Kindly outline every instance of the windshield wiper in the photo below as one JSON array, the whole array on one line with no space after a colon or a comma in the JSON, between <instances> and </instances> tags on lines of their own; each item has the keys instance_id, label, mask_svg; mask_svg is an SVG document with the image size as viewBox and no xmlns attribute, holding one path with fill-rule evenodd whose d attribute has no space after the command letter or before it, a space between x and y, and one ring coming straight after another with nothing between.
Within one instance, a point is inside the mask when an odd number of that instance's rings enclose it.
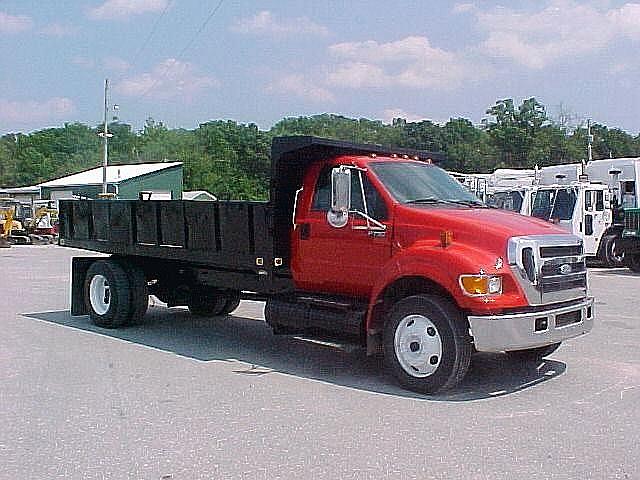
<instances>
[{"instance_id":1,"label":"windshield wiper","mask_svg":"<svg viewBox=\"0 0 640 480\"><path fill-rule=\"evenodd\" d=\"M446 202L469 206L471 207L488 208L485 204L480 201L474 200L446 200Z\"/></svg>"},{"instance_id":2,"label":"windshield wiper","mask_svg":"<svg viewBox=\"0 0 640 480\"><path fill-rule=\"evenodd\" d=\"M449 204L462 205L472 207L480 207L485 208L484 204L478 201L468 200L441 199L433 197L427 197L423 198L415 199L405 202L408 204Z\"/></svg>"},{"instance_id":3,"label":"windshield wiper","mask_svg":"<svg viewBox=\"0 0 640 480\"><path fill-rule=\"evenodd\" d=\"M444 200L433 197L426 197L424 198L420 198L406 201L407 204L426 203L448 203L450 202Z\"/></svg>"}]
</instances>

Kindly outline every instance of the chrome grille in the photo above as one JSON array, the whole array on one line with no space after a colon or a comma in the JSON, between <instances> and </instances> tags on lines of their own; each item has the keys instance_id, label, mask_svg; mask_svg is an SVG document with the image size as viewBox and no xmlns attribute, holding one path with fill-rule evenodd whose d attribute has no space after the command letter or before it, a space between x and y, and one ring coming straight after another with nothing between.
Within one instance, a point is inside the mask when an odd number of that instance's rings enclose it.
<instances>
[{"instance_id":1,"label":"chrome grille","mask_svg":"<svg viewBox=\"0 0 640 480\"><path fill-rule=\"evenodd\" d=\"M624 215L624 230L632 232L636 232L640 233L640 209L635 209L633 210L625 210Z\"/></svg>"},{"instance_id":2,"label":"chrome grille","mask_svg":"<svg viewBox=\"0 0 640 480\"><path fill-rule=\"evenodd\" d=\"M531 305L541 305L568 301L586 297L588 287L587 274L583 246L579 237L569 234L551 234L514 237L509 240L507 248L507 259L518 282Z\"/></svg>"},{"instance_id":3,"label":"chrome grille","mask_svg":"<svg viewBox=\"0 0 640 480\"><path fill-rule=\"evenodd\" d=\"M540 253L541 260L539 288L542 294L580 288L587 289L587 275L586 262L583 255L583 245L569 245L567 246L540 246Z\"/></svg>"},{"instance_id":4,"label":"chrome grille","mask_svg":"<svg viewBox=\"0 0 640 480\"><path fill-rule=\"evenodd\" d=\"M564 245L560 246L544 246L540 247L540 256L543 258L582 255L583 249L581 245Z\"/></svg>"}]
</instances>

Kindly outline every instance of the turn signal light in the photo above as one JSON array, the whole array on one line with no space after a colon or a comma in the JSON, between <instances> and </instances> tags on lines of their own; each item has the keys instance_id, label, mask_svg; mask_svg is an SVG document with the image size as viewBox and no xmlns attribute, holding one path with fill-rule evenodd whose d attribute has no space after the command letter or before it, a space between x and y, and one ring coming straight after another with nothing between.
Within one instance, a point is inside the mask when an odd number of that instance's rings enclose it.
<instances>
[{"instance_id":1,"label":"turn signal light","mask_svg":"<svg viewBox=\"0 0 640 480\"><path fill-rule=\"evenodd\" d=\"M472 296L481 295L486 295L488 294L493 295L502 293L502 278L499 276L475 275L460 275L460 284L463 291L465 293Z\"/></svg>"}]
</instances>

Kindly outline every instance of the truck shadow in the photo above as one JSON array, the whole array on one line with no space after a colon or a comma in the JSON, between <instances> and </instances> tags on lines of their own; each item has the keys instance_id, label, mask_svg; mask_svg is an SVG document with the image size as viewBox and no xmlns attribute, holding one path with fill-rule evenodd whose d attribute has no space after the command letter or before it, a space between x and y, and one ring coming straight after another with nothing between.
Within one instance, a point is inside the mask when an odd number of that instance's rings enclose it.
<instances>
[{"instance_id":1,"label":"truck shadow","mask_svg":"<svg viewBox=\"0 0 640 480\"><path fill-rule=\"evenodd\" d=\"M277 372L376 393L432 401L471 401L511 394L550 380L564 373L567 365L557 360L545 360L536 364L523 364L510 361L502 354L475 354L469 372L462 383L452 392L433 396L421 395L399 388L393 378L383 372L383 360L378 357L367 357L363 349L357 346L332 344L294 336L275 336L263 321L239 316L229 316L225 318L204 318L191 316L186 309L168 309L164 307L151 307L146 317L145 325L114 330L101 328L92 324L87 316L72 317L69 311L53 311L22 314L22 316L151 347L204 362L215 361L242 362L233 372L240 375L264 376Z\"/></svg>"}]
</instances>

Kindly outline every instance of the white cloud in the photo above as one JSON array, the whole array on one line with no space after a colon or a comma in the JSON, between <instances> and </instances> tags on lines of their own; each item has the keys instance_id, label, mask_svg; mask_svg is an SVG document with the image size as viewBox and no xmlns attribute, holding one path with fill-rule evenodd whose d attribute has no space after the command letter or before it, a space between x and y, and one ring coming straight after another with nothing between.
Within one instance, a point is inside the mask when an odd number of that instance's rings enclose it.
<instances>
[{"instance_id":1,"label":"white cloud","mask_svg":"<svg viewBox=\"0 0 640 480\"><path fill-rule=\"evenodd\" d=\"M471 12L475 10L476 8L475 4L471 3L456 3L451 11L456 14L461 14Z\"/></svg>"},{"instance_id":2,"label":"white cloud","mask_svg":"<svg viewBox=\"0 0 640 480\"><path fill-rule=\"evenodd\" d=\"M124 19L136 15L164 10L167 6L168 0L106 0L100 5L89 10L88 15L90 18L98 20L119 19Z\"/></svg>"},{"instance_id":3,"label":"white cloud","mask_svg":"<svg viewBox=\"0 0 640 480\"><path fill-rule=\"evenodd\" d=\"M128 70L132 67L128 62L118 57L112 56L107 56L103 61L103 66L105 70L112 72L123 72Z\"/></svg>"},{"instance_id":4,"label":"white cloud","mask_svg":"<svg viewBox=\"0 0 640 480\"><path fill-rule=\"evenodd\" d=\"M72 64L88 69L95 67L95 61L87 57L83 56L76 56L71 59Z\"/></svg>"},{"instance_id":5,"label":"white cloud","mask_svg":"<svg viewBox=\"0 0 640 480\"><path fill-rule=\"evenodd\" d=\"M64 119L68 119L68 116L75 112L75 106L70 98L63 97L56 97L43 101L18 101L8 100L0 98L0 123L8 125L22 125Z\"/></svg>"},{"instance_id":6,"label":"white cloud","mask_svg":"<svg viewBox=\"0 0 640 480\"><path fill-rule=\"evenodd\" d=\"M301 98L315 102L332 102L335 100L334 96L327 88L317 85L310 79L300 74L291 74L282 77L273 82L267 87L267 91L271 93L284 94L291 94Z\"/></svg>"},{"instance_id":7,"label":"white cloud","mask_svg":"<svg viewBox=\"0 0 640 480\"><path fill-rule=\"evenodd\" d=\"M287 36L294 35L313 35L326 36L329 32L327 28L314 22L307 17L291 18L286 19L282 18L278 18L269 11L261 11L251 17L240 19L236 24L231 27L231 30L237 33L259 35Z\"/></svg>"},{"instance_id":8,"label":"white cloud","mask_svg":"<svg viewBox=\"0 0 640 480\"><path fill-rule=\"evenodd\" d=\"M43 27L39 30L41 34L56 37L62 37L74 35L77 31L77 28L73 26L57 23L53 23Z\"/></svg>"},{"instance_id":9,"label":"white cloud","mask_svg":"<svg viewBox=\"0 0 640 480\"><path fill-rule=\"evenodd\" d=\"M474 69L462 55L431 46L428 38L421 36L411 36L404 39L387 43L379 43L375 41L341 43L329 47L330 52L341 61L329 74L328 80L331 85L351 88L399 86L423 89L448 89L458 87L461 82L478 74L480 70Z\"/></svg>"},{"instance_id":10,"label":"white cloud","mask_svg":"<svg viewBox=\"0 0 640 480\"><path fill-rule=\"evenodd\" d=\"M532 69L540 69L565 58L586 55L603 49L617 38L624 37L640 39L640 3L628 3L619 8L602 11L591 4L577 2L573 0L550 0L541 10L533 12L518 11L500 7L488 12L476 12L479 27L487 33L487 37L480 47L486 55L510 59Z\"/></svg>"},{"instance_id":11,"label":"white cloud","mask_svg":"<svg viewBox=\"0 0 640 480\"><path fill-rule=\"evenodd\" d=\"M150 98L161 99L183 98L188 101L193 100L202 91L219 86L219 81L213 77L200 74L192 64L171 58L157 65L149 72L127 78L117 83L113 88L117 93L128 96L137 96L144 95Z\"/></svg>"},{"instance_id":12,"label":"white cloud","mask_svg":"<svg viewBox=\"0 0 640 480\"><path fill-rule=\"evenodd\" d=\"M33 23L30 17L23 15L13 15L0 11L0 34L13 34L28 30L32 27Z\"/></svg>"},{"instance_id":13,"label":"white cloud","mask_svg":"<svg viewBox=\"0 0 640 480\"><path fill-rule=\"evenodd\" d=\"M630 37L636 40L640 39L640 3L629 3L622 6L621 8L612 10L607 13L607 20L613 29L618 30L622 34Z\"/></svg>"}]
</instances>

